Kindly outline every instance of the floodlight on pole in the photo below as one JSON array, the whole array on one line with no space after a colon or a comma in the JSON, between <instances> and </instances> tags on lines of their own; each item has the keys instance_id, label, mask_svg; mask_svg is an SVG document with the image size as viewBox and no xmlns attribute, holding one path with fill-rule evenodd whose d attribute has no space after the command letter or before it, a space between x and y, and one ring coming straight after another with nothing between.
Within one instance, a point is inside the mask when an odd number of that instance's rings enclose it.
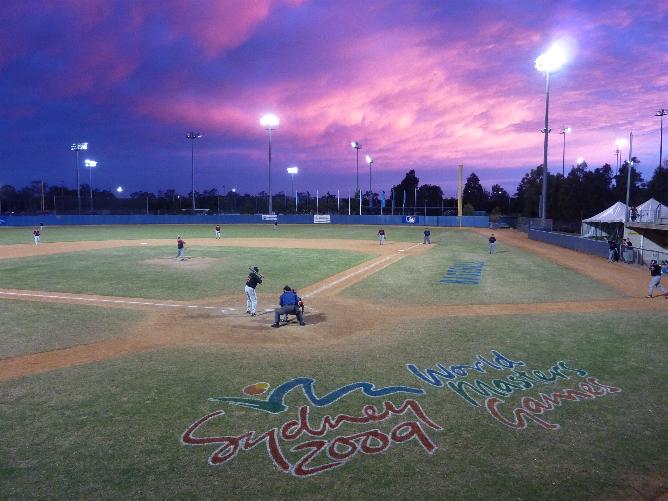
<instances>
[{"instance_id":1,"label":"floodlight on pole","mask_svg":"<svg viewBox=\"0 0 668 501\"><path fill-rule=\"evenodd\" d=\"M120 192L121 194L124 190L122 186L118 186L116 189L116 192L120 194Z\"/></svg>"},{"instance_id":2,"label":"floodlight on pole","mask_svg":"<svg viewBox=\"0 0 668 501\"><path fill-rule=\"evenodd\" d=\"M357 141L352 141L350 146L356 150L356 193L359 192L359 149L361 148L361 144Z\"/></svg>"},{"instance_id":3,"label":"floodlight on pole","mask_svg":"<svg viewBox=\"0 0 668 501\"><path fill-rule=\"evenodd\" d=\"M585 159L582 157L578 157L576 161L577 166L579 166L585 163Z\"/></svg>"},{"instance_id":4,"label":"floodlight on pole","mask_svg":"<svg viewBox=\"0 0 668 501\"><path fill-rule=\"evenodd\" d=\"M371 205L372 193L371 172L371 165L373 162L373 158L369 155L365 155L365 159L369 166L369 185L370 199L370 203Z\"/></svg>"},{"instance_id":5,"label":"floodlight on pole","mask_svg":"<svg viewBox=\"0 0 668 501\"><path fill-rule=\"evenodd\" d=\"M668 115L668 110L664 109L663 109L656 111L655 116L661 117L660 118L660 147L659 164L660 168L662 165L662 151L663 129L663 117L667 115Z\"/></svg>"},{"instance_id":6,"label":"floodlight on pole","mask_svg":"<svg viewBox=\"0 0 668 501\"><path fill-rule=\"evenodd\" d=\"M192 192L192 210L195 211L196 209L195 192L194 161L194 144L196 140L202 137L202 133L195 131L190 131L185 136L191 143L191 170Z\"/></svg>"},{"instance_id":7,"label":"floodlight on pole","mask_svg":"<svg viewBox=\"0 0 668 501\"><path fill-rule=\"evenodd\" d=\"M81 143L73 143L71 146L71 151L75 151L76 155L76 168L77 190L77 199L78 213L81 214L81 207L80 184L80 175L79 152L88 149L88 142L83 142Z\"/></svg>"},{"instance_id":8,"label":"floodlight on pole","mask_svg":"<svg viewBox=\"0 0 668 501\"><path fill-rule=\"evenodd\" d=\"M542 226L545 227L547 216L547 193L548 171L548 152L549 118L549 98L550 74L559 70L561 66L567 62L567 55L565 49L556 42L545 52L536 58L535 63L535 68L540 72L544 72L546 76L546 90L545 113L543 169L543 177L541 203L541 212L540 217L542 221Z\"/></svg>"},{"instance_id":9,"label":"floodlight on pole","mask_svg":"<svg viewBox=\"0 0 668 501\"><path fill-rule=\"evenodd\" d=\"M97 167L98 162L90 159L85 159L84 162L85 167L89 169L89 180L90 202L90 211L93 212L93 200L92 177L92 169Z\"/></svg>"},{"instance_id":10,"label":"floodlight on pole","mask_svg":"<svg viewBox=\"0 0 668 501\"><path fill-rule=\"evenodd\" d=\"M291 176L292 187L291 191L294 196L295 194L295 209L297 212L297 197L294 188L294 176L298 173L298 169L299 170L297 166L292 166L287 168L287 171Z\"/></svg>"},{"instance_id":11,"label":"floodlight on pole","mask_svg":"<svg viewBox=\"0 0 668 501\"><path fill-rule=\"evenodd\" d=\"M271 177L271 170L272 148L272 143L271 139L272 135L272 130L274 130L278 127L280 122L278 117L273 114L266 114L261 117L260 122L261 126L268 132L269 141L268 156L268 178L269 182L268 205L268 212L270 215L273 211L272 206Z\"/></svg>"},{"instance_id":12,"label":"floodlight on pole","mask_svg":"<svg viewBox=\"0 0 668 501\"><path fill-rule=\"evenodd\" d=\"M616 176L621 167L621 148L623 148L626 144L626 140L623 138L617 138L615 141L616 150L615 148L616 157L616 169L615 174Z\"/></svg>"},{"instance_id":13,"label":"floodlight on pole","mask_svg":"<svg viewBox=\"0 0 668 501\"><path fill-rule=\"evenodd\" d=\"M571 127L566 127L564 126L559 134L563 135L563 139L562 160L562 176L565 177L565 160L566 138L566 134L570 134L572 130Z\"/></svg>"}]
</instances>

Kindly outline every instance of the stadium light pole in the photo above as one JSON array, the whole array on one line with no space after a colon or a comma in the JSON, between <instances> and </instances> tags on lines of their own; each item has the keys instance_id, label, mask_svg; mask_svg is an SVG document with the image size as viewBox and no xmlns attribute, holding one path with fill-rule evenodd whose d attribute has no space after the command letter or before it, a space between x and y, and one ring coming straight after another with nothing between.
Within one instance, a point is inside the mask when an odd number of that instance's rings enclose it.
<instances>
[{"instance_id":1,"label":"stadium light pole","mask_svg":"<svg viewBox=\"0 0 668 501\"><path fill-rule=\"evenodd\" d=\"M352 141L350 146L356 150L356 193L360 192L359 191L359 149L361 148L361 144L357 141Z\"/></svg>"},{"instance_id":2,"label":"stadium light pole","mask_svg":"<svg viewBox=\"0 0 668 501\"><path fill-rule=\"evenodd\" d=\"M194 144L196 140L202 137L202 133L195 131L190 131L185 136L191 143L191 169L192 191L192 210L195 211L196 209L195 195L194 176Z\"/></svg>"},{"instance_id":3,"label":"stadium light pole","mask_svg":"<svg viewBox=\"0 0 668 501\"><path fill-rule=\"evenodd\" d=\"M624 138L617 138L615 141L616 150L615 148L616 156L616 166L615 177L618 173L621 166L621 148L626 145L626 142Z\"/></svg>"},{"instance_id":4,"label":"stadium light pole","mask_svg":"<svg viewBox=\"0 0 668 501\"><path fill-rule=\"evenodd\" d=\"M535 63L535 68L540 72L544 72L546 77L546 92L544 129L543 176L541 204L541 216L542 226L545 227L547 216L547 193L548 171L548 150L549 120L549 104L550 74L557 71L566 62L567 58L565 50L559 45L555 43L545 52L536 58Z\"/></svg>"},{"instance_id":5,"label":"stadium light pole","mask_svg":"<svg viewBox=\"0 0 668 501\"><path fill-rule=\"evenodd\" d=\"M78 213L81 214L81 207L80 184L80 175L79 152L88 149L88 145L87 141L82 143L73 143L71 146L71 151L75 151L76 155L76 168L77 190L77 197Z\"/></svg>"},{"instance_id":6,"label":"stadium light pole","mask_svg":"<svg viewBox=\"0 0 668 501\"><path fill-rule=\"evenodd\" d=\"M94 160L89 159L85 159L84 162L85 167L89 169L89 180L90 202L90 211L93 212L93 198L92 177L92 172L93 168L97 167L98 162Z\"/></svg>"},{"instance_id":7,"label":"stadium light pole","mask_svg":"<svg viewBox=\"0 0 668 501\"><path fill-rule=\"evenodd\" d=\"M296 194L294 188L294 177L298 172L298 167L296 166L292 166L287 168L287 172L291 175L291 186L292 186L291 190L293 195L295 195L295 210L297 213L297 199Z\"/></svg>"},{"instance_id":8,"label":"stadium light pole","mask_svg":"<svg viewBox=\"0 0 668 501\"><path fill-rule=\"evenodd\" d=\"M278 116L271 114L266 114L261 117L260 122L264 129L268 131L269 142L268 153L268 174L269 188L268 199L269 197L268 206L268 213L271 214L273 213L272 202L271 179L271 169L272 147L271 136L272 138L272 130L275 130L278 126L280 122Z\"/></svg>"},{"instance_id":9,"label":"stadium light pole","mask_svg":"<svg viewBox=\"0 0 668 501\"><path fill-rule=\"evenodd\" d=\"M667 115L668 115L668 110L664 109L663 109L656 111L655 116L661 117L660 118L660 148L659 165L661 168L662 164L662 150L663 128L663 117Z\"/></svg>"},{"instance_id":10,"label":"stadium light pole","mask_svg":"<svg viewBox=\"0 0 668 501\"><path fill-rule=\"evenodd\" d=\"M563 137L562 161L562 177L565 177L565 159L566 139L566 135L570 133L572 131L571 127L563 127L560 133Z\"/></svg>"}]
</instances>

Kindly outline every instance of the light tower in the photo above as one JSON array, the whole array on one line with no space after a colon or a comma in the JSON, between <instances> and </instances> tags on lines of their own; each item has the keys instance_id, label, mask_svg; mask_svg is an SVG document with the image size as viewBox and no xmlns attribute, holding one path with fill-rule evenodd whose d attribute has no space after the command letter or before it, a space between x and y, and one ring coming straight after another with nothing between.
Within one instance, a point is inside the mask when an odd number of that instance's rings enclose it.
<instances>
[{"instance_id":1,"label":"light tower","mask_svg":"<svg viewBox=\"0 0 668 501\"><path fill-rule=\"evenodd\" d=\"M361 148L361 144L357 141L352 141L350 146L356 150L356 195L359 191L359 149Z\"/></svg>"},{"instance_id":2,"label":"light tower","mask_svg":"<svg viewBox=\"0 0 668 501\"><path fill-rule=\"evenodd\" d=\"M562 177L565 177L565 159L566 139L566 135L570 133L572 131L571 127L563 127L560 133L563 137L562 161Z\"/></svg>"},{"instance_id":3,"label":"light tower","mask_svg":"<svg viewBox=\"0 0 668 501\"><path fill-rule=\"evenodd\" d=\"M656 111L655 116L661 117L660 118L660 147L659 166L662 166L662 149L663 127L663 117L667 115L668 115L668 110L664 109L663 109Z\"/></svg>"},{"instance_id":4,"label":"light tower","mask_svg":"<svg viewBox=\"0 0 668 501\"><path fill-rule=\"evenodd\" d=\"M194 131L190 131L185 136L191 143L191 168L192 190L192 210L195 211L196 209L195 195L194 176L194 144L196 140L202 137L202 133Z\"/></svg>"},{"instance_id":5,"label":"light tower","mask_svg":"<svg viewBox=\"0 0 668 501\"><path fill-rule=\"evenodd\" d=\"M293 195L295 195L295 210L297 213L297 204L298 202L296 194L294 190L294 177L298 172L298 167L296 166L292 166L287 168L287 172L291 175L292 186L291 190Z\"/></svg>"},{"instance_id":6,"label":"light tower","mask_svg":"<svg viewBox=\"0 0 668 501\"><path fill-rule=\"evenodd\" d=\"M278 126L280 122L278 116L271 114L265 114L260 118L260 123L268 133L269 140L268 155L268 172L269 190L268 213L271 214L273 213L272 204L271 181L271 170L272 148L272 130L275 130Z\"/></svg>"},{"instance_id":7,"label":"light tower","mask_svg":"<svg viewBox=\"0 0 668 501\"><path fill-rule=\"evenodd\" d=\"M76 168L77 190L77 197L78 213L81 214L81 207L80 184L80 175L79 152L88 149L88 142L83 142L81 143L73 143L71 146L71 151L75 151L76 155Z\"/></svg>"},{"instance_id":8,"label":"light tower","mask_svg":"<svg viewBox=\"0 0 668 501\"><path fill-rule=\"evenodd\" d=\"M97 167L98 162L94 160L89 159L85 159L84 162L85 167L87 167L89 171L89 180L90 202L90 211L93 212L93 197L92 176L92 172L93 168Z\"/></svg>"},{"instance_id":9,"label":"light tower","mask_svg":"<svg viewBox=\"0 0 668 501\"><path fill-rule=\"evenodd\" d=\"M546 79L545 123L544 129L543 176L541 206L541 218L543 227L545 227L547 216L547 193L548 171L548 146L549 124L549 104L550 74L559 70L562 65L566 62L567 57L564 49L557 44L554 44L545 52L536 58L535 63L535 68L539 71L545 73Z\"/></svg>"}]
</instances>

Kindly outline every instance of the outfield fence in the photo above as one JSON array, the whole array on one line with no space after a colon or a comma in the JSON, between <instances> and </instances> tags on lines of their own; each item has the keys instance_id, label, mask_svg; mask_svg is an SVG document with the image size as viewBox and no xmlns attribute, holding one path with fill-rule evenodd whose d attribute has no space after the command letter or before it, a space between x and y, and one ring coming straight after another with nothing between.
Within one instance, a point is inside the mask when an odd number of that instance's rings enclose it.
<instances>
[{"instance_id":1,"label":"outfield fence","mask_svg":"<svg viewBox=\"0 0 668 501\"><path fill-rule=\"evenodd\" d=\"M455 216L391 215L283 215L207 214L195 214L193 215L53 215L31 216L3 216L0 220L0 226L17 227L49 226L72 225L112 225L155 224L271 224L325 224L367 225L403 225L445 227L466 227L489 228L489 217L480 215L459 217Z\"/></svg>"}]
</instances>

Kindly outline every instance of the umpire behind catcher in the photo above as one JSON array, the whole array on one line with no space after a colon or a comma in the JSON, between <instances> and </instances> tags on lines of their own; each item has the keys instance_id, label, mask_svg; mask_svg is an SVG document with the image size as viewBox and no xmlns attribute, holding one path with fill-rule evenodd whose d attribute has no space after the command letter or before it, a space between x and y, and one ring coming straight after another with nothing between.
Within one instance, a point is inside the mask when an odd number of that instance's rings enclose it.
<instances>
[{"instance_id":1,"label":"umpire behind catcher","mask_svg":"<svg viewBox=\"0 0 668 501\"><path fill-rule=\"evenodd\" d=\"M301 326L304 326L303 315L301 308L303 304L302 300L287 284L284 288L279 300L280 307L274 310L274 322L271 327L278 328L281 314L295 314Z\"/></svg>"}]
</instances>

